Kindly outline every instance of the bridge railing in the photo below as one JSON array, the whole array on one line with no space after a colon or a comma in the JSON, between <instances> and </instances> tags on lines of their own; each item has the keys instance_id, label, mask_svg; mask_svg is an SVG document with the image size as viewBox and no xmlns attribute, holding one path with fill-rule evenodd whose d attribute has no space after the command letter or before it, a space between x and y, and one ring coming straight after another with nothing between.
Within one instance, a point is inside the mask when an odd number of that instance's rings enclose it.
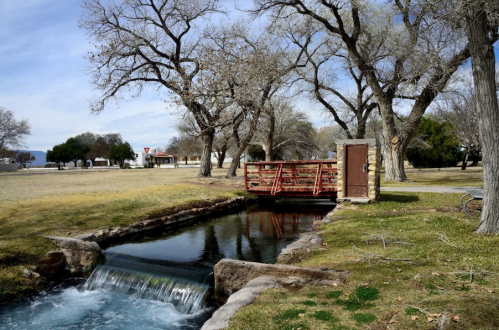
<instances>
[{"instance_id":1,"label":"bridge railing","mask_svg":"<svg viewBox=\"0 0 499 330\"><path fill-rule=\"evenodd\" d=\"M278 196L317 197L325 197L329 198L337 196L337 177L338 175L336 159L328 159L326 160L288 161L260 162L250 162L244 164L245 190L257 195Z\"/></svg>"}]
</instances>

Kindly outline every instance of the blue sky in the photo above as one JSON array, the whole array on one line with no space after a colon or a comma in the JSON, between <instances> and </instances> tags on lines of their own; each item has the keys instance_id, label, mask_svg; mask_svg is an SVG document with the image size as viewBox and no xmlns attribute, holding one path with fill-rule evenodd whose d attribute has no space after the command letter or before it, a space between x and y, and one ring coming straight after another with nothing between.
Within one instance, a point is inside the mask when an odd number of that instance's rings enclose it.
<instances>
[{"instance_id":1,"label":"blue sky","mask_svg":"<svg viewBox=\"0 0 499 330\"><path fill-rule=\"evenodd\" d=\"M78 28L78 18L80 14L80 8L76 0L0 0L0 106L14 112L17 119L25 118L30 120L32 127L32 135L25 140L30 150L40 150L45 151L73 136L88 131L101 134L118 132L137 150L147 147L164 146L172 136L177 135L174 126L178 110L163 101L167 94L163 92L159 95L146 91L140 99L130 102L122 102L118 106L111 104L99 115L90 114L88 100L96 93L84 72L83 52L91 47L84 30ZM231 18L242 14L234 11L234 4L232 0L225 0L224 5L232 12ZM239 0L237 6L248 6L249 1Z\"/></svg>"}]
</instances>

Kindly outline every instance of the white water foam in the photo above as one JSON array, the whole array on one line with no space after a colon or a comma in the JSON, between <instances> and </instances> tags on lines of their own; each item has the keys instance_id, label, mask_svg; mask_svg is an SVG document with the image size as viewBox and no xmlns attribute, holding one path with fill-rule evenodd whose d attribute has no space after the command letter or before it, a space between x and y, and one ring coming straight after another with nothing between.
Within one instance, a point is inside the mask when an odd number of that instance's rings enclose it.
<instances>
[{"instance_id":1,"label":"white water foam","mask_svg":"<svg viewBox=\"0 0 499 330\"><path fill-rule=\"evenodd\" d=\"M0 330L36 329L41 330L61 330L100 329L135 330L139 328L143 330L163 329L172 330L199 328L190 321L207 310L202 310L192 314L183 314L177 311L173 305L162 301L143 299L136 296L117 292L108 292L102 289L96 290L78 290L74 286L55 293L40 295L30 302L11 307L0 312Z\"/></svg>"},{"instance_id":2,"label":"white water foam","mask_svg":"<svg viewBox=\"0 0 499 330\"><path fill-rule=\"evenodd\" d=\"M196 313L204 309L204 301L209 288L207 284L198 283L180 279L175 277L150 273L141 271L126 269L105 265L101 265L96 268L85 284L85 289L89 290L104 289L111 292L120 292L135 296L142 299L156 300L172 304L180 313L187 314Z\"/></svg>"}]
</instances>

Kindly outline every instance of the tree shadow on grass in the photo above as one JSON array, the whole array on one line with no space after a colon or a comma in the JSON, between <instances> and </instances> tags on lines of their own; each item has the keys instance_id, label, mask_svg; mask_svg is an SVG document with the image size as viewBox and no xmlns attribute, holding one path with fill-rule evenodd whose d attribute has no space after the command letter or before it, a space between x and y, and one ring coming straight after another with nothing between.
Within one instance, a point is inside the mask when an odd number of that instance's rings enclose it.
<instances>
[{"instance_id":1,"label":"tree shadow on grass","mask_svg":"<svg viewBox=\"0 0 499 330\"><path fill-rule=\"evenodd\" d=\"M390 194L386 194L382 193L380 197L380 201L388 202L407 203L412 203L420 201L420 197L413 195L402 195Z\"/></svg>"}]
</instances>

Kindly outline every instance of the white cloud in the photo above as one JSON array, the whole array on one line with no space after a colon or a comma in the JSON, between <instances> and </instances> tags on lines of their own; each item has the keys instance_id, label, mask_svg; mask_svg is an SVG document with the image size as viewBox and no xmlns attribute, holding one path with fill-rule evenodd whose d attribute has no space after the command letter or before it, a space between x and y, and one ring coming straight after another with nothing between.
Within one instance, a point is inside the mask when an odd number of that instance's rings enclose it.
<instances>
[{"instance_id":1,"label":"white cloud","mask_svg":"<svg viewBox=\"0 0 499 330\"><path fill-rule=\"evenodd\" d=\"M1 1L0 6L2 17L0 25L0 105L15 112L17 119L26 118L30 120L32 127L32 135L25 140L31 150L46 150L74 135L88 131L103 134L111 132L118 132L137 149L149 145L164 145L175 133L173 126L174 121L161 97L147 90L140 99L130 102L122 103L118 106L111 104L99 115L91 115L87 101L94 93L88 77L84 75L82 55L89 46L85 32L77 28L77 21L80 10L76 1L47 0L35 1Z\"/></svg>"}]
</instances>

